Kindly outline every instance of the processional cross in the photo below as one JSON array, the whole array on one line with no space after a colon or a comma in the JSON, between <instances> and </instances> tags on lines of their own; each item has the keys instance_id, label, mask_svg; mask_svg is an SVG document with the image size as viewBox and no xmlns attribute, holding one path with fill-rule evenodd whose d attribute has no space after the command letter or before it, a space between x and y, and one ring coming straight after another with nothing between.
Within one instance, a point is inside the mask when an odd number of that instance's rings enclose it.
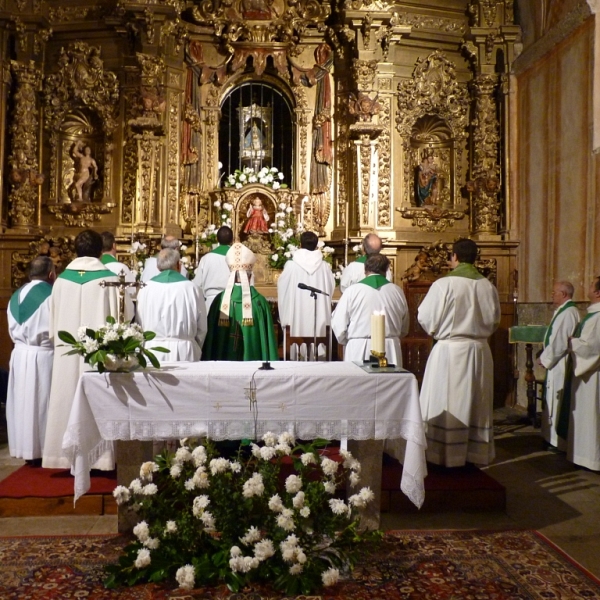
<instances>
[{"instance_id":1,"label":"processional cross","mask_svg":"<svg viewBox=\"0 0 600 600\"><path fill-rule=\"evenodd\" d=\"M118 287L119 302L118 321L120 324L124 323L125 305L125 294L127 288L134 288L138 290L147 285L143 282L139 281L130 282L126 281L124 269L117 276L119 281L113 282L109 282L103 279L99 284L102 288L109 287Z\"/></svg>"}]
</instances>

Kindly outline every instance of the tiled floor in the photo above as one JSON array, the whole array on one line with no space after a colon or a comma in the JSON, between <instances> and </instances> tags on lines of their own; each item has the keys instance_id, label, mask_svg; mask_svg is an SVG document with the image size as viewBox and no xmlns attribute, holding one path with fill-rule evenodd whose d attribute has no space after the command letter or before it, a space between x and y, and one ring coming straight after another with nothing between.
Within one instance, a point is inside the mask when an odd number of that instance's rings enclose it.
<instances>
[{"instance_id":1,"label":"tiled floor","mask_svg":"<svg viewBox=\"0 0 600 600\"><path fill-rule=\"evenodd\" d=\"M382 518L382 529L494 529L521 528L538 530L596 576L600 578L600 474L576 467L567 462L563 454L546 450L538 430L532 429L518 412L500 409L496 414L496 461L485 470L507 488L507 509L505 513L491 512L422 513L414 514L383 513ZM94 517L70 517L37 517L0 519L0 535L43 535L113 533L117 531L116 516ZM23 462L9 459L6 444L0 446L0 478L5 477Z\"/></svg>"}]
</instances>

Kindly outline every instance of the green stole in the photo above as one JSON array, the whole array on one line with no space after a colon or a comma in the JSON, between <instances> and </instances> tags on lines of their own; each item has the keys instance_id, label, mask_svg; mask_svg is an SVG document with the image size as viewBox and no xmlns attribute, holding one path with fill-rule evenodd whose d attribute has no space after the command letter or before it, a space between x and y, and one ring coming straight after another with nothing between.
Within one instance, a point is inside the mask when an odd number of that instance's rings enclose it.
<instances>
[{"instance_id":1,"label":"green stole","mask_svg":"<svg viewBox=\"0 0 600 600\"><path fill-rule=\"evenodd\" d=\"M571 355L569 354L565 370L565 380L563 389L562 398L559 398L558 417L556 428L557 434L562 438L567 440L571 408L572 382L574 374L573 369L573 363ZM600 314L600 310L587 313L577 326L572 337L579 338L583 330L583 327L587 320L596 315Z\"/></svg>"},{"instance_id":2,"label":"green stole","mask_svg":"<svg viewBox=\"0 0 600 600\"><path fill-rule=\"evenodd\" d=\"M161 283L175 283L184 281L188 281L186 277L175 271L171 269L166 269L150 280L151 281Z\"/></svg>"},{"instance_id":3,"label":"green stole","mask_svg":"<svg viewBox=\"0 0 600 600\"><path fill-rule=\"evenodd\" d=\"M569 307L575 307L575 303L571 300L569 300L564 304L563 304L553 317L547 329L543 344L545 349L548 344L551 336L552 330L553 325L557 317Z\"/></svg>"},{"instance_id":4,"label":"green stole","mask_svg":"<svg viewBox=\"0 0 600 600\"><path fill-rule=\"evenodd\" d=\"M103 253L100 259L101 261L104 265L111 263L115 263L119 261L115 258L115 257L110 254L106 253Z\"/></svg>"},{"instance_id":5,"label":"green stole","mask_svg":"<svg viewBox=\"0 0 600 600\"><path fill-rule=\"evenodd\" d=\"M213 300L208 316L208 330L202 352L202 360L265 361L278 361L278 349L270 306L267 300L251 286L250 288L254 326L242 326L243 314L241 286L237 285L232 288L228 325L219 325L220 310L223 291Z\"/></svg>"},{"instance_id":6,"label":"green stole","mask_svg":"<svg viewBox=\"0 0 600 600\"><path fill-rule=\"evenodd\" d=\"M17 323L20 325L26 321L37 311L40 306L51 294L52 286L44 281L32 287L24 298L20 303L19 298L19 289L11 297L9 303L10 312Z\"/></svg>"},{"instance_id":7,"label":"green stole","mask_svg":"<svg viewBox=\"0 0 600 600\"><path fill-rule=\"evenodd\" d=\"M381 275L377 274L373 274L366 277L357 283L364 284L374 289L379 290L383 286L390 283L387 278Z\"/></svg>"},{"instance_id":8,"label":"green stole","mask_svg":"<svg viewBox=\"0 0 600 600\"><path fill-rule=\"evenodd\" d=\"M214 253L217 254L224 256L226 255L228 251L231 247L230 245L220 245L210 251L210 253Z\"/></svg>"},{"instance_id":9,"label":"green stole","mask_svg":"<svg viewBox=\"0 0 600 600\"><path fill-rule=\"evenodd\" d=\"M367 257L366 253L365 255L359 256L355 261L356 263L360 263L362 264L366 263Z\"/></svg>"},{"instance_id":10,"label":"green stole","mask_svg":"<svg viewBox=\"0 0 600 600\"><path fill-rule=\"evenodd\" d=\"M475 280L483 279L484 277L476 268L473 264L469 263L459 263L457 267L456 267L445 276L456 276L470 279Z\"/></svg>"},{"instance_id":11,"label":"green stole","mask_svg":"<svg viewBox=\"0 0 600 600\"><path fill-rule=\"evenodd\" d=\"M57 277L60 279L64 279L79 284L84 284L99 279L109 277L115 277L115 274L109 270L104 270L90 271L66 269Z\"/></svg>"}]
</instances>

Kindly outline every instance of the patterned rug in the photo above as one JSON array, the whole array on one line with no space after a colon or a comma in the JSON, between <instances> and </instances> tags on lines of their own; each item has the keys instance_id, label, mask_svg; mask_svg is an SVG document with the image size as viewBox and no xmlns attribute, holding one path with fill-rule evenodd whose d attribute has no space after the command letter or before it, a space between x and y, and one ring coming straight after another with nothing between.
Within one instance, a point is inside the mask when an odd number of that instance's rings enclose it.
<instances>
[{"instance_id":1,"label":"patterned rug","mask_svg":"<svg viewBox=\"0 0 600 600\"><path fill-rule=\"evenodd\" d=\"M294 600L454 600L463 599L492 600L530 600L600 598L600 582L570 559L541 535L533 531L400 531L387 533L382 544L362 557L350 578L314 596L299 596ZM0 596L2 600L24 599L31 600L84 599L157 600L183 599L196 600L282 600L283 596L261 587L234 594L223 588L198 589L188 592L151 584L116 590L106 590L103 586L103 566L116 560L126 540L119 536L71 536L67 537L42 537L0 538Z\"/></svg>"}]
</instances>

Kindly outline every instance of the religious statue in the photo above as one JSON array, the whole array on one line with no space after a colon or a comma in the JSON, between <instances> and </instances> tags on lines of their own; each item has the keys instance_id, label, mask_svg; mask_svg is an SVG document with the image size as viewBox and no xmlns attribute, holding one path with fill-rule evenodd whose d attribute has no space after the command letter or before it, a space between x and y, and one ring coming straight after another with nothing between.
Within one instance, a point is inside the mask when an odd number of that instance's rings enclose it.
<instances>
[{"instance_id":1,"label":"religious statue","mask_svg":"<svg viewBox=\"0 0 600 600\"><path fill-rule=\"evenodd\" d=\"M98 166L91 154L91 149L89 145L84 145L83 141L79 140L74 145L71 152L75 165L72 187L74 195L74 200L78 202L88 202L93 198L91 193L93 185L98 178Z\"/></svg>"},{"instance_id":2,"label":"religious statue","mask_svg":"<svg viewBox=\"0 0 600 600\"><path fill-rule=\"evenodd\" d=\"M269 216L267 211L264 207L260 198L255 197L249 205L246 216L249 218L243 229L243 233L257 233L261 234L269 232L267 223L269 220Z\"/></svg>"},{"instance_id":3,"label":"religious statue","mask_svg":"<svg viewBox=\"0 0 600 600\"><path fill-rule=\"evenodd\" d=\"M421 206L436 205L439 192L437 168L435 164L435 158L433 152L429 150L423 153L421 164L417 167L416 188L416 200L417 206Z\"/></svg>"},{"instance_id":4,"label":"religious statue","mask_svg":"<svg viewBox=\"0 0 600 600\"><path fill-rule=\"evenodd\" d=\"M251 150L253 156L260 156L260 152L264 150L263 136L258 126L257 122L254 118L251 123L251 126L245 136L244 145L245 149Z\"/></svg>"},{"instance_id":5,"label":"religious statue","mask_svg":"<svg viewBox=\"0 0 600 600\"><path fill-rule=\"evenodd\" d=\"M263 20L270 19L273 15L273 0L242 0L241 4L243 19L258 20Z\"/></svg>"},{"instance_id":6,"label":"religious statue","mask_svg":"<svg viewBox=\"0 0 600 600\"><path fill-rule=\"evenodd\" d=\"M406 270L402 278L403 281L412 282L419 280L434 280L436 277L432 270L433 266L432 262L427 252L421 250L415 258L415 262Z\"/></svg>"}]
</instances>

